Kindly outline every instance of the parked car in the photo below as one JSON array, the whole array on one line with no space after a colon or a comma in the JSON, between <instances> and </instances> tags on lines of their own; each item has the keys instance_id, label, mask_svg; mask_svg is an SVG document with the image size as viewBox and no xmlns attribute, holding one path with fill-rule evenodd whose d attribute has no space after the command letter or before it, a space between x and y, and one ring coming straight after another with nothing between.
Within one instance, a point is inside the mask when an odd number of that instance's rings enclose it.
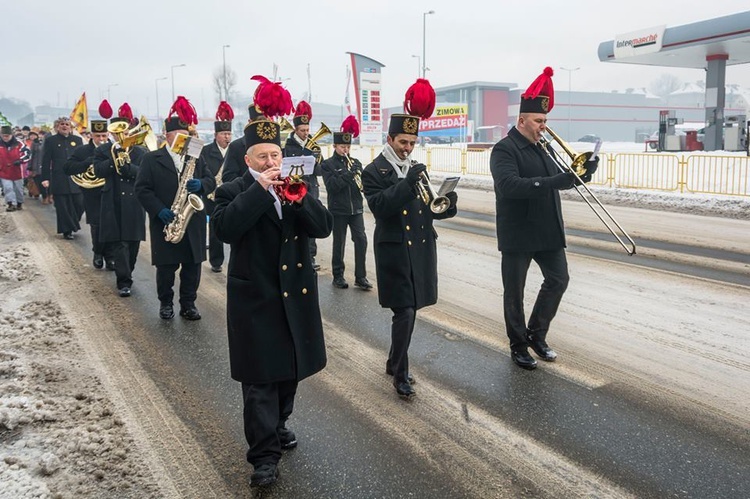
<instances>
[{"instance_id":1,"label":"parked car","mask_svg":"<svg viewBox=\"0 0 750 499\"><path fill-rule=\"evenodd\" d=\"M595 143L601 141L601 139L599 136L592 134L588 134L581 137L576 141L579 142L584 142Z\"/></svg>"}]
</instances>

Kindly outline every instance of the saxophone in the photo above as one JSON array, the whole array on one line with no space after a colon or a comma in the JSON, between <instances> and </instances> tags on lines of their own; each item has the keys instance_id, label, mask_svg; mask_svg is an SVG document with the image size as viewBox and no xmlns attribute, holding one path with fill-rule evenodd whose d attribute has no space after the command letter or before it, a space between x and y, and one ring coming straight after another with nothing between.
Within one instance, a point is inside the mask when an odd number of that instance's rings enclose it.
<instances>
[{"instance_id":1,"label":"saxophone","mask_svg":"<svg viewBox=\"0 0 750 499\"><path fill-rule=\"evenodd\" d=\"M178 244L184 237L188 224L194 213L204 210L204 204L201 198L197 194L188 193L187 188L187 182L193 178L197 157L190 155L188 159L179 180L178 190L171 206L171 210L175 215L175 219L164 228L165 240L174 244Z\"/></svg>"},{"instance_id":2,"label":"saxophone","mask_svg":"<svg viewBox=\"0 0 750 499\"><path fill-rule=\"evenodd\" d=\"M222 184L222 180L223 170L225 162L225 160L224 160L221 165L215 177L215 180L216 186L214 190L206 196L207 198L208 199L213 201L215 198L216 191Z\"/></svg>"}]
</instances>

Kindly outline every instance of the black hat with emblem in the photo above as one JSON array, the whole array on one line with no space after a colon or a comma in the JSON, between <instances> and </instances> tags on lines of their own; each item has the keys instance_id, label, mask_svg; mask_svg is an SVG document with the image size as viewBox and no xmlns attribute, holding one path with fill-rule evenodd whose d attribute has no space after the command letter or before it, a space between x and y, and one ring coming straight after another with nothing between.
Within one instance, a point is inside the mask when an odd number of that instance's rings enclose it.
<instances>
[{"instance_id":1,"label":"black hat with emblem","mask_svg":"<svg viewBox=\"0 0 750 499\"><path fill-rule=\"evenodd\" d=\"M355 116L349 115L342 123L340 132L333 132L333 141L334 145L351 145L352 139L358 137L360 129L359 124Z\"/></svg>"},{"instance_id":2,"label":"black hat with emblem","mask_svg":"<svg viewBox=\"0 0 750 499\"><path fill-rule=\"evenodd\" d=\"M165 132L170 132L179 130L183 130L187 131L190 125L198 125L197 113L192 104L183 96L178 96L170 109L169 114L164 123L164 128ZM175 114L178 116L173 116Z\"/></svg>"},{"instance_id":3,"label":"black hat with emblem","mask_svg":"<svg viewBox=\"0 0 750 499\"><path fill-rule=\"evenodd\" d=\"M221 101L219 105L215 116L216 120L214 123L215 132L232 132L232 121L234 117L234 112L230 105L225 101Z\"/></svg>"},{"instance_id":4,"label":"black hat with emblem","mask_svg":"<svg viewBox=\"0 0 750 499\"><path fill-rule=\"evenodd\" d=\"M404 110L406 114L393 114L390 118L388 134L392 136L400 134L418 135L420 118L425 119L429 118L432 114L435 108L436 98L435 92L428 80L420 78L406 91L404 103Z\"/></svg>"},{"instance_id":5,"label":"black hat with emblem","mask_svg":"<svg viewBox=\"0 0 750 499\"><path fill-rule=\"evenodd\" d=\"M254 103L251 103L248 107L249 121L254 121L261 118L265 118L263 113L261 109Z\"/></svg>"},{"instance_id":6,"label":"black hat with emblem","mask_svg":"<svg viewBox=\"0 0 750 499\"><path fill-rule=\"evenodd\" d=\"M257 144L266 143L274 144L281 147L281 130L280 125L275 122L268 120L258 120L246 125L244 132L244 136L245 144L247 148Z\"/></svg>"},{"instance_id":7,"label":"black hat with emblem","mask_svg":"<svg viewBox=\"0 0 750 499\"><path fill-rule=\"evenodd\" d=\"M546 114L551 111L554 105L554 91L552 79L553 71L552 67L546 67L541 75L538 76L521 96L520 113L535 113Z\"/></svg>"},{"instance_id":8,"label":"black hat with emblem","mask_svg":"<svg viewBox=\"0 0 750 499\"><path fill-rule=\"evenodd\" d=\"M295 110L295 114L293 118L293 123L295 128L301 125L310 125L312 118L312 108L306 101L302 100L297 105Z\"/></svg>"}]
</instances>

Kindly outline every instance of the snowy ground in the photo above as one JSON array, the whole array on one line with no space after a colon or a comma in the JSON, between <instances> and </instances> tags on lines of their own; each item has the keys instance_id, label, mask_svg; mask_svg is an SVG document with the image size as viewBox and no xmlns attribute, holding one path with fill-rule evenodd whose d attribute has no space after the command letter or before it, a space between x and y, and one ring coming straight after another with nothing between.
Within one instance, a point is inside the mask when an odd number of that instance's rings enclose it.
<instances>
[{"instance_id":1,"label":"snowy ground","mask_svg":"<svg viewBox=\"0 0 750 499\"><path fill-rule=\"evenodd\" d=\"M0 298L0 422L0 498L161 497L154 478L141 458L125 423L102 387L101 382L79 344L79 331L69 321L47 286L46 279L37 269L43 268L42 262L34 261L27 242L19 239L13 215L2 212L0 219Z\"/></svg>"}]
</instances>

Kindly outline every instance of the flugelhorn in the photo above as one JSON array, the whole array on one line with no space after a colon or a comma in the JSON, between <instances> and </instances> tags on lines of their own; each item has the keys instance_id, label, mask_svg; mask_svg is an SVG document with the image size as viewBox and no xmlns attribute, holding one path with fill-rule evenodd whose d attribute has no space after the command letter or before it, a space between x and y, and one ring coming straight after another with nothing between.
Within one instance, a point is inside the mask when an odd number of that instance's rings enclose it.
<instances>
[{"instance_id":1,"label":"flugelhorn","mask_svg":"<svg viewBox=\"0 0 750 499\"><path fill-rule=\"evenodd\" d=\"M354 168L354 163L352 159L349 154L345 154L345 158L347 162L347 167L350 172L354 170L354 174L353 178L355 183L361 192L363 191L363 186L360 172Z\"/></svg>"},{"instance_id":2,"label":"flugelhorn","mask_svg":"<svg viewBox=\"0 0 750 499\"><path fill-rule=\"evenodd\" d=\"M422 172L419 180L416 185L418 191L418 195L426 206L427 205L434 214L441 214L448 210L450 206L450 200L445 196L439 196L432 186L426 173ZM412 166L416 164L416 162L412 162Z\"/></svg>"},{"instance_id":3,"label":"flugelhorn","mask_svg":"<svg viewBox=\"0 0 750 499\"><path fill-rule=\"evenodd\" d=\"M546 153L553 161L561 172L574 174L576 178L574 187L581 197L606 227L628 254L632 255L636 253L636 244L623 228L608 211L580 177L586 174L585 163L591 159L592 152L577 153L553 131L548 127L544 127L554 141L558 143L563 150L571 158L571 165L566 164L554 149L546 138L542 137L541 142ZM579 187L579 183L594 202L589 200ZM620 231L621 235L614 230L609 221ZM625 243L626 239L629 245Z\"/></svg>"}]
</instances>

